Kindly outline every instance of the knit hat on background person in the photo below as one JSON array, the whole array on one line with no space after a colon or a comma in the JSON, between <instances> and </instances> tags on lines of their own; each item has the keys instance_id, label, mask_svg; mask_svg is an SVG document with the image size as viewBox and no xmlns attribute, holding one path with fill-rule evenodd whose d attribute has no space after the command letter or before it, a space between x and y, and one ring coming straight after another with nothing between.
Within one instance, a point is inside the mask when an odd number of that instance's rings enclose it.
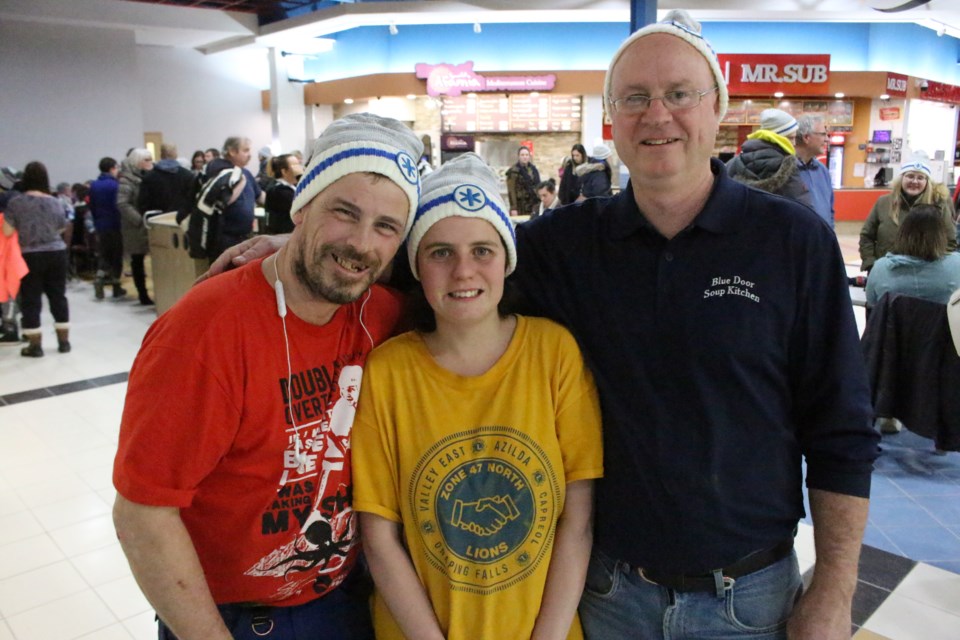
<instances>
[{"instance_id":1,"label":"knit hat on background person","mask_svg":"<svg viewBox=\"0 0 960 640\"><path fill-rule=\"evenodd\" d=\"M261 158L269 158L273 156L272 149L268 146L263 146L258 152L258 156Z\"/></svg>"},{"instance_id":2,"label":"knit hat on background person","mask_svg":"<svg viewBox=\"0 0 960 640\"><path fill-rule=\"evenodd\" d=\"M932 176L931 166L928 163L929 158L925 153L917 152L901 164L900 169L901 174L908 172L916 172L924 174L929 181Z\"/></svg>"},{"instance_id":3,"label":"knit hat on background person","mask_svg":"<svg viewBox=\"0 0 960 640\"><path fill-rule=\"evenodd\" d=\"M605 79L603 99L607 113L612 113L612 78L614 67L626 49L640 38L657 33L664 33L678 37L695 48L706 60L718 87L719 117L722 121L727 111L729 100L729 95L724 76L719 64L716 54L708 41L701 36L701 24L695 20L684 10L676 9L670 11L662 21L645 26L634 33L623 42L615 53L608 68Z\"/></svg>"},{"instance_id":4,"label":"knit hat on background person","mask_svg":"<svg viewBox=\"0 0 960 640\"><path fill-rule=\"evenodd\" d=\"M423 143L407 126L397 120L368 113L348 115L331 123L313 143L308 164L297 186L291 209L292 216L336 180L352 173L375 173L385 176L402 189L408 198L409 208L404 235L410 231L417 209L421 188L417 162L423 152Z\"/></svg>"},{"instance_id":5,"label":"knit hat on background person","mask_svg":"<svg viewBox=\"0 0 960 640\"><path fill-rule=\"evenodd\" d=\"M798 130L798 124L796 119L787 112L777 109L766 109L761 112L760 129L770 131L779 135L786 137L793 135Z\"/></svg>"},{"instance_id":6,"label":"knit hat on background person","mask_svg":"<svg viewBox=\"0 0 960 640\"><path fill-rule=\"evenodd\" d=\"M506 276L516 268L517 258L515 233L508 214L508 209L500 195L499 180L491 168L476 153L465 153L445 163L438 169L424 177L421 204L418 210L407 243L408 257L413 276L419 280L416 258L419 244L429 229L439 220L453 216L484 219L491 223L502 239L507 251Z\"/></svg>"},{"instance_id":7,"label":"knit hat on background person","mask_svg":"<svg viewBox=\"0 0 960 640\"><path fill-rule=\"evenodd\" d=\"M606 145L601 143L594 146L591 152L591 157L598 160L604 160L608 158L612 155L611 149Z\"/></svg>"}]
</instances>

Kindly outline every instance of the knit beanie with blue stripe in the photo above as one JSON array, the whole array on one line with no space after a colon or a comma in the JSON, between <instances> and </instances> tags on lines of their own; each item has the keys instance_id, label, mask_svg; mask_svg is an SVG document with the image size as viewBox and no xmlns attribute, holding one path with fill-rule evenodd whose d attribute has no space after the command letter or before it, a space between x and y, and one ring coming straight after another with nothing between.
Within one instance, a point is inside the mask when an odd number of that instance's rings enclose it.
<instances>
[{"instance_id":1,"label":"knit beanie with blue stripe","mask_svg":"<svg viewBox=\"0 0 960 640\"><path fill-rule=\"evenodd\" d=\"M420 179L417 163L422 154L423 144L407 126L397 120L368 113L347 115L331 123L314 142L307 167L297 186L291 209L292 216L332 183L348 174L362 172L381 174L404 190L409 202L409 209L404 232L408 233L412 226L420 197Z\"/></svg>"},{"instance_id":2,"label":"knit beanie with blue stripe","mask_svg":"<svg viewBox=\"0 0 960 640\"><path fill-rule=\"evenodd\" d=\"M407 244L409 262L413 275L419 280L416 257L419 245L428 230L439 220L454 216L485 219L492 225L501 237L507 252L506 276L516 268L517 258L515 233L508 214L508 209L501 197L498 178L491 168L476 153L465 153L445 163L438 169L423 178L423 190L420 203Z\"/></svg>"}]
</instances>

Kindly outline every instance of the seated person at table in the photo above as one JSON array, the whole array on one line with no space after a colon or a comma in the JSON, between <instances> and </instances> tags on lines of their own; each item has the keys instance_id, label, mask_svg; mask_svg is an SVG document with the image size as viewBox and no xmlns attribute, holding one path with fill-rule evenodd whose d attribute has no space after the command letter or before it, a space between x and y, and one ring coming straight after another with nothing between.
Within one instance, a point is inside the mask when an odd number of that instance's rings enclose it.
<instances>
[{"instance_id":1,"label":"seated person at table","mask_svg":"<svg viewBox=\"0 0 960 640\"><path fill-rule=\"evenodd\" d=\"M885 293L899 293L946 304L951 293L960 287L960 254L947 251L948 235L947 230L943 224L941 211L937 206L928 204L913 207L902 222L891 253L876 261L867 281L866 290L867 307L873 307Z\"/></svg>"}]
</instances>

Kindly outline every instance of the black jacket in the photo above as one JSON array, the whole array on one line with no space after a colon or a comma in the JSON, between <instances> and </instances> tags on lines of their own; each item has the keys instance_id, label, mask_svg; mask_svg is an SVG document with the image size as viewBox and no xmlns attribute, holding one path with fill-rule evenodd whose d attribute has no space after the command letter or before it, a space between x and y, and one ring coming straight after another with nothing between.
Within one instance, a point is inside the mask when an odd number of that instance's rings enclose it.
<instances>
[{"instance_id":1,"label":"black jacket","mask_svg":"<svg viewBox=\"0 0 960 640\"><path fill-rule=\"evenodd\" d=\"M793 199L812 207L812 201L807 187L799 176L796 156L787 153L780 147L765 140L756 139L745 142L739 155L730 160L727 165L728 174L737 181L752 187Z\"/></svg>"},{"instance_id":2,"label":"black jacket","mask_svg":"<svg viewBox=\"0 0 960 640\"><path fill-rule=\"evenodd\" d=\"M182 167L174 160L160 160L154 168L144 174L140 187L137 208L142 212L157 210L165 212L178 211L178 221L190 213L196 193L196 180L192 172Z\"/></svg>"}]
</instances>

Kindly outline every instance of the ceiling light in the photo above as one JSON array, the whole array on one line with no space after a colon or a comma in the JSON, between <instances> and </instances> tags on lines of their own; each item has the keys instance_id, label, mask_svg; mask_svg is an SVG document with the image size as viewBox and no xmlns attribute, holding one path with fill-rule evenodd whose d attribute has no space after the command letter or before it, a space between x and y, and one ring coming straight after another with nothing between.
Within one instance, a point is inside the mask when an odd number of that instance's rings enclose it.
<instances>
[{"instance_id":1,"label":"ceiling light","mask_svg":"<svg viewBox=\"0 0 960 640\"><path fill-rule=\"evenodd\" d=\"M885 101L890 100L890 96L887 94L881 94L879 97L880 99Z\"/></svg>"},{"instance_id":2,"label":"ceiling light","mask_svg":"<svg viewBox=\"0 0 960 640\"><path fill-rule=\"evenodd\" d=\"M480 23L478 22L473 24L473 31L475 34L479 34L482 32L482 28Z\"/></svg>"},{"instance_id":3,"label":"ceiling light","mask_svg":"<svg viewBox=\"0 0 960 640\"><path fill-rule=\"evenodd\" d=\"M774 97L778 98L782 98L784 95L784 93L780 91L778 91L774 93Z\"/></svg>"},{"instance_id":4,"label":"ceiling light","mask_svg":"<svg viewBox=\"0 0 960 640\"><path fill-rule=\"evenodd\" d=\"M390 35L394 35L394 36L398 34L398 29L395 23L390 23L389 27L389 31Z\"/></svg>"},{"instance_id":5,"label":"ceiling light","mask_svg":"<svg viewBox=\"0 0 960 640\"><path fill-rule=\"evenodd\" d=\"M344 101L345 104L353 104L354 102L355 101L351 98L345 98Z\"/></svg>"},{"instance_id":6,"label":"ceiling light","mask_svg":"<svg viewBox=\"0 0 960 640\"><path fill-rule=\"evenodd\" d=\"M407 94L406 98L410 100L415 100L417 96L414 94Z\"/></svg>"},{"instance_id":7,"label":"ceiling light","mask_svg":"<svg viewBox=\"0 0 960 640\"><path fill-rule=\"evenodd\" d=\"M841 92L838 92L834 94L837 99L841 99L845 97L845 93Z\"/></svg>"}]
</instances>

